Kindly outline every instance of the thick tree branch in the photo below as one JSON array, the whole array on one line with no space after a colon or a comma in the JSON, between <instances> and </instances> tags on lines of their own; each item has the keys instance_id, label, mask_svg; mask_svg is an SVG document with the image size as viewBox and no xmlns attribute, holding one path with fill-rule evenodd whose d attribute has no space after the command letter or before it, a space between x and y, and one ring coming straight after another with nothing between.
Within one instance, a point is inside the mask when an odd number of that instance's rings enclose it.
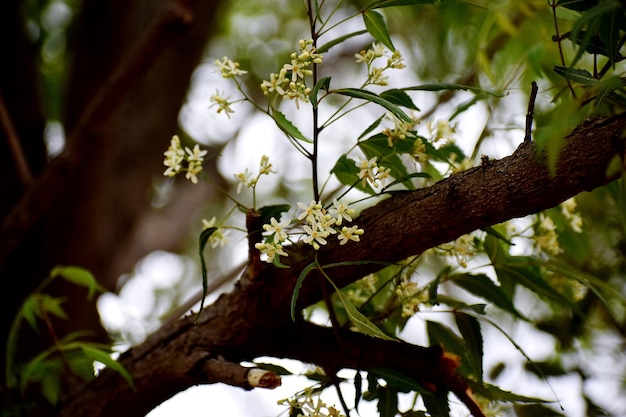
<instances>
[{"instance_id":1,"label":"thick tree branch","mask_svg":"<svg viewBox=\"0 0 626 417\"><path fill-rule=\"evenodd\" d=\"M233 291L220 297L202 313L199 323L194 326L192 316L170 324L151 336L146 342L123 355L120 362L133 376L137 389L134 393L118 375L106 369L85 391L83 396L74 397L58 415L114 416L122 411L127 415L140 415L190 385L228 379L219 375L207 376L203 364L222 356L232 362L253 359L260 354L289 357L318 363L333 371L345 366L363 369L380 365L406 371L409 366L413 378L432 388L454 392L471 407L471 401L464 397L464 382L452 371L454 367L438 349L397 344L398 353L406 350L413 361L409 364L398 354L380 356L379 349L388 350L386 342L360 335L352 335L345 351L330 355L334 338L326 336L329 330L290 322L290 298L299 274L313 259L309 246L295 245L286 259L290 264L290 269L277 269L267 264L254 274L244 273ZM553 176L533 142L525 142L510 156L452 176L428 188L391 196L361 214L356 222L366 231L361 242L342 246L332 243L320 250L318 256L322 264L353 260L369 260L395 262L475 230L552 207L577 194L606 184L622 175L620 169L607 176L608 166L619 157L624 158L624 131L626 127L626 116L620 115L586 122L568 137ZM330 268L329 273L338 285L343 286L379 269L379 264ZM299 306L304 307L322 299L316 279L306 279L300 293ZM480 410L470 409L476 416Z\"/></svg>"}]
</instances>

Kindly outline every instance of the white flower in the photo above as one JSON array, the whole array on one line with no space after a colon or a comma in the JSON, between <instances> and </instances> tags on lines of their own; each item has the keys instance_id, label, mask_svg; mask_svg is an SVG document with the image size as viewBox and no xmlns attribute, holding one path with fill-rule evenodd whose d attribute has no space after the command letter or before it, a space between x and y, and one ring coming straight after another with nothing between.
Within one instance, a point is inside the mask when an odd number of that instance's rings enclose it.
<instances>
[{"instance_id":1,"label":"white flower","mask_svg":"<svg viewBox=\"0 0 626 417\"><path fill-rule=\"evenodd\" d=\"M189 180L194 184L198 184L198 180L197 175L201 173L203 168L202 169L202 165L198 162L194 161L190 161L186 171L185 177Z\"/></svg>"},{"instance_id":2,"label":"white flower","mask_svg":"<svg viewBox=\"0 0 626 417\"><path fill-rule=\"evenodd\" d=\"M321 213L322 207L321 203L316 201L312 200L308 206L301 202L296 203L303 211L298 217L298 220L302 220L306 219L307 222L311 223L315 223L316 219Z\"/></svg>"},{"instance_id":3,"label":"white flower","mask_svg":"<svg viewBox=\"0 0 626 417\"><path fill-rule=\"evenodd\" d=\"M377 158L375 157L368 160L362 160L355 165L359 168L360 172L358 173L358 177L362 180L362 184L364 187L369 179L370 182L374 182L376 177Z\"/></svg>"},{"instance_id":4,"label":"white flower","mask_svg":"<svg viewBox=\"0 0 626 417\"><path fill-rule=\"evenodd\" d=\"M318 229L314 223L313 227L304 224L303 228L307 235L304 239L304 242L310 244L316 250L320 249L320 244L325 246L328 242L324 238L329 234L324 231Z\"/></svg>"},{"instance_id":5,"label":"white flower","mask_svg":"<svg viewBox=\"0 0 626 417\"><path fill-rule=\"evenodd\" d=\"M360 241L360 235L363 235L364 231L365 230L358 228L357 224L349 227L344 226L338 236L339 242L340 240L340 245L344 245L350 240L358 242Z\"/></svg>"},{"instance_id":6,"label":"white flower","mask_svg":"<svg viewBox=\"0 0 626 417\"><path fill-rule=\"evenodd\" d=\"M288 219L283 221L279 223L273 216L270 220L270 224L264 224L263 227L264 230L269 232L274 235L273 239L275 243L281 242L287 239L288 236L285 230L290 224L290 222Z\"/></svg>"},{"instance_id":7,"label":"white flower","mask_svg":"<svg viewBox=\"0 0 626 417\"><path fill-rule=\"evenodd\" d=\"M354 214L354 209L350 209L347 205L343 203L339 203L337 199L333 199L333 204L334 208L330 208L329 211L332 214L336 216L336 220L335 224L339 227L342 223L343 219L351 222L352 220L351 214Z\"/></svg>"},{"instance_id":8,"label":"white flower","mask_svg":"<svg viewBox=\"0 0 626 417\"><path fill-rule=\"evenodd\" d=\"M209 98L212 103L209 107L210 108L217 106L217 112L218 114L223 111L229 119L231 113L234 113L234 110L230 106L229 97L224 97L223 94L216 90L216 93Z\"/></svg>"},{"instance_id":9,"label":"white flower","mask_svg":"<svg viewBox=\"0 0 626 417\"><path fill-rule=\"evenodd\" d=\"M261 159L260 166L260 171L259 175L264 175L262 174L268 175L271 173L277 173L271 169L273 165L269 162L269 158L267 155L263 155Z\"/></svg>"},{"instance_id":10,"label":"white flower","mask_svg":"<svg viewBox=\"0 0 626 417\"><path fill-rule=\"evenodd\" d=\"M195 145L193 149L185 148L186 153L188 154L187 158L188 162L196 162L199 164L203 163L204 157L207 153L207 150L204 150L200 151L199 145Z\"/></svg>"},{"instance_id":11,"label":"white flower","mask_svg":"<svg viewBox=\"0 0 626 417\"><path fill-rule=\"evenodd\" d=\"M275 242L271 243L263 242L265 243L256 243L255 248L259 250L263 254L267 256L265 260L266 262L271 263L277 255L284 256L288 256L288 254L283 250L283 246Z\"/></svg>"},{"instance_id":12,"label":"white flower","mask_svg":"<svg viewBox=\"0 0 626 417\"><path fill-rule=\"evenodd\" d=\"M251 174L246 167L245 172L242 172L234 174L235 179L240 182L239 183L237 187L237 194L241 193L242 186L245 185L249 188L252 186L251 175Z\"/></svg>"},{"instance_id":13,"label":"white flower","mask_svg":"<svg viewBox=\"0 0 626 417\"><path fill-rule=\"evenodd\" d=\"M240 69L239 68L239 62L234 62L228 58L229 57L224 56L221 61L217 60L213 63L221 70L222 78L233 78L238 75L243 75L248 72Z\"/></svg>"},{"instance_id":14,"label":"white flower","mask_svg":"<svg viewBox=\"0 0 626 417\"><path fill-rule=\"evenodd\" d=\"M172 177L181 171L182 167L182 163L185 157L185 153L180 144L180 140L178 136L174 135L171 140L168 150L164 152L165 159L163 163L167 168L163 175Z\"/></svg>"}]
</instances>

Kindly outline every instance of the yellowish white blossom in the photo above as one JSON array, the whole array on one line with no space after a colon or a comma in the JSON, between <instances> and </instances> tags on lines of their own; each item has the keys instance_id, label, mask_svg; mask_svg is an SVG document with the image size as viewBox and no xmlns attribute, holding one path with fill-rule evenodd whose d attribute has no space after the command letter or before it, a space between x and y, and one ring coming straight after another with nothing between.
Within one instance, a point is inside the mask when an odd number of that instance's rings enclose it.
<instances>
[{"instance_id":1,"label":"yellowish white blossom","mask_svg":"<svg viewBox=\"0 0 626 417\"><path fill-rule=\"evenodd\" d=\"M331 214L335 216L336 220L335 225L340 226L344 219L351 222L352 220L352 216L356 210L349 208L346 204L340 203L337 199L333 199L333 208L330 208L329 211Z\"/></svg>"},{"instance_id":2,"label":"yellowish white blossom","mask_svg":"<svg viewBox=\"0 0 626 417\"><path fill-rule=\"evenodd\" d=\"M269 156L265 155L263 155L261 159L260 166L260 170L259 175L268 175L272 173L276 173L277 172L272 170L272 165L269 161Z\"/></svg>"},{"instance_id":3,"label":"yellowish white blossom","mask_svg":"<svg viewBox=\"0 0 626 417\"><path fill-rule=\"evenodd\" d=\"M582 217L576 210L578 206L574 197L573 197L561 203L561 210L563 215L569 222L571 228L577 233L582 233L582 226L583 222Z\"/></svg>"},{"instance_id":4,"label":"yellowish white blossom","mask_svg":"<svg viewBox=\"0 0 626 417\"><path fill-rule=\"evenodd\" d=\"M536 246L539 251L553 255L556 255L561 252L561 249L558 242L558 236L556 230L556 226L551 218L543 214L540 214L535 233L533 237Z\"/></svg>"},{"instance_id":5,"label":"yellowish white blossom","mask_svg":"<svg viewBox=\"0 0 626 417\"><path fill-rule=\"evenodd\" d=\"M238 195L241 191L241 190L244 185L249 188L251 188L255 185L255 181L251 177L252 173L248 171L247 167L243 172L238 173L234 174L235 179L239 182L238 186L237 187L237 193Z\"/></svg>"},{"instance_id":6,"label":"yellowish white blossom","mask_svg":"<svg viewBox=\"0 0 626 417\"><path fill-rule=\"evenodd\" d=\"M364 230L357 227L357 225L350 226L352 227L343 226L338 236L341 245L346 244L350 240L358 242L360 241L360 237L364 232Z\"/></svg>"},{"instance_id":7,"label":"yellowish white blossom","mask_svg":"<svg viewBox=\"0 0 626 417\"><path fill-rule=\"evenodd\" d=\"M239 75L243 75L247 73L247 71L239 69L240 64L238 62L234 62L230 59L225 56L220 60L216 60L214 63L216 67L221 70L221 74L223 78L233 78Z\"/></svg>"},{"instance_id":8,"label":"yellowish white blossom","mask_svg":"<svg viewBox=\"0 0 626 417\"><path fill-rule=\"evenodd\" d=\"M288 254L283 250L283 246L281 244L274 242L263 242L255 244L255 248L259 250L261 254L266 255L265 261L271 264L276 256L288 256Z\"/></svg>"},{"instance_id":9,"label":"yellowish white blossom","mask_svg":"<svg viewBox=\"0 0 626 417\"><path fill-rule=\"evenodd\" d=\"M270 220L270 224L264 224L263 229L273 235L273 242L279 243L286 240L288 236L286 230L290 224L290 220L285 220L279 223L273 216Z\"/></svg>"},{"instance_id":10,"label":"yellowish white blossom","mask_svg":"<svg viewBox=\"0 0 626 417\"><path fill-rule=\"evenodd\" d=\"M428 159L427 151L426 146L422 140L423 139L417 138L414 143L411 152L412 157L413 157L416 162L426 162Z\"/></svg>"},{"instance_id":11,"label":"yellowish white blossom","mask_svg":"<svg viewBox=\"0 0 626 417\"><path fill-rule=\"evenodd\" d=\"M430 119L427 124L427 129L430 136L430 140L434 143L442 140L449 142L454 142L456 138L457 129L456 124L452 124L447 120L440 119L435 121L435 120Z\"/></svg>"},{"instance_id":12,"label":"yellowish white blossom","mask_svg":"<svg viewBox=\"0 0 626 417\"><path fill-rule=\"evenodd\" d=\"M180 138L175 134L171 140L168 150L164 152L165 159L163 163L167 167L163 175L172 177L181 172L186 171L185 177L195 184L199 181L197 177L202 171L202 164L204 160L204 156L207 154L207 150L200 150L199 145L195 145L193 149L187 148L183 148L180 144ZM185 167L184 162L188 162Z\"/></svg>"},{"instance_id":13,"label":"yellowish white blossom","mask_svg":"<svg viewBox=\"0 0 626 417\"><path fill-rule=\"evenodd\" d=\"M383 184L390 174L390 169L382 166L377 166L377 159L378 158L374 157L368 160L362 160L356 163L356 165L360 170L358 174L358 178L361 179L362 186L364 186L369 182L372 187L377 188Z\"/></svg>"},{"instance_id":14,"label":"yellowish white blossom","mask_svg":"<svg viewBox=\"0 0 626 417\"><path fill-rule=\"evenodd\" d=\"M230 119L230 114L234 113L234 110L230 106L231 104L229 100L229 97L225 97L223 94L218 91L209 98L212 103L209 107L210 108L217 106L217 114L224 112Z\"/></svg>"},{"instance_id":15,"label":"yellowish white blossom","mask_svg":"<svg viewBox=\"0 0 626 417\"><path fill-rule=\"evenodd\" d=\"M382 133L387 137L389 146L392 147L396 141L400 140L404 140L408 137L417 137L412 130L413 130L418 121L414 119L410 121L405 121L401 120L393 114L389 113L386 115L387 120L392 121L393 127L388 127L384 129Z\"/></svg>"}]
</instances>

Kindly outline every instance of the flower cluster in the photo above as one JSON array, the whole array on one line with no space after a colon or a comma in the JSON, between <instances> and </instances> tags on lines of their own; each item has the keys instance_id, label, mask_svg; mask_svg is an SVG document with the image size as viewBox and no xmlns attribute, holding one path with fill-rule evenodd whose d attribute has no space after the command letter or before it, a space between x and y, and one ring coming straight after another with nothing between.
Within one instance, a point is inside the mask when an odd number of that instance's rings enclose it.
<instances>
[{"instance_id":1,"label":"flower cluster","mask_svg":"<svg viewBox=\"0 0 626 417\"><path fill-rule=\"evenodd\" d=\"M392 123L394 127L388 127L384 129L382 133L387 137L389 147L393 147L395 142L400 140L404 140L408 137L416 138L416 136L413 130L418 121L414 119L411 121L404 121L392 114L388 112L387 117Z\"/></svg>"},{"instance_id":2,"label":"flower cluster","mask_svg":"<svg viewBox=\"0 0 626 417\"><path fill-rule=\"evenodd\" d=\"M576 212L577 204L574 197L573 197L561 203L561 211L566 220L568 220L570 225L571 229L577 233L582 233L582 223L583 221L580 213Z\"/></svg>"},{"instance_id":3,"label":"flower cluster","mask_svg":"<svg viewBox=\"0 0 626 417\"><path fill-rule=\"evenodd\" d=\"M313 397L314 391L310 388L306 388L303 397L290 399L283 399L278 401L278 405L287 405L290 407L290 411L289 415L293 415L299 417L346 417L333 406L329 406L324 402L323 402L319 396L315 400Z\"/></svg>"},{"instance_id":4,"label":"flower cluster","mask_svg":"<svg viewBox=\"0 0 626 417\"><path fill-rule=\"evenodd\" d=\"M535 235L533 237L536 248L541 252L547 253L552 255L556 255L561 252L561 249L558 242L558 236L556 230L556 226L553 219L543 214L539 214L539 221L537 222Z\"/></svg>"},{"instance_id":5,"label":"flower cluster","mask_svg":"<svg viewBox=\"0 0 626 417\"><path fill-rule=\"evenodd\" d=\"M198 145L195 145L193 149L187 147L183 148L180 143L179 137L175 134L171 140L168 150L164 152L165 159L163 163L167 167L163 175L172 177L183 171L187 171L185 177L195 184L198 182L197 176L202 172L202 164L207 153L206 149L201 151Z\"/></svg>"},{"instance_id":6,"label":"flower cluster","mask_svg":"<svg viewBox=\"0 0 626 417\"><path fill-rule=\"evenodd\" d=\"M259 172L256 177L252 177L252 173L248 171L247 167L243 172L234 174L235 179L239 182L237 189L237 195L241 192L242 188L244 185L249 188L254 188L262 175L267 175L277 172L272 170L272 165L269 161L269 157L266 155L262 155L260 163L260 168Z\"/></svg>"},{"instance_id":7,"label":"flower cluster","mask_svg":"<svg viewBox=\"0 0 626 417\"><path fill-rule=\"evenodd\" d=\"M223 78L233 78L239 75L243 75L247 73L247 71L239 69L239 62L234 62L230 59L225 56L220 60L216 60L214 63L216 67L221 70L221 74Z\"/></svg>"},{"instance_id":8,"label":"flower cluster","mask_svg":"<svg viewBox=\"0 0 626 417\"><path fill-rule=\"evenodd\" d=\"M409 280L403 279L395 290L395 293L402 306L402 317L410 317L420 310L420 306L428 302L428 295L426 291L419 289L417 283Z\"/></svg>"},{"instance_id":9,"label":"flower cluster","mask_svg":"<svg viewBox=\"0 0 626 417\"><path fill-rule=\"evenodd\" d=\"M383 75L387 69L400 69L405 68L402 56L399 50L395 50L387 60L386 66L382 67L374 66L374 61L386 55L386 51L383 45L377 43L373 43L370 49L361 51L355 55L357 63L365 63L367 67L368 77L366 84L370 84L384 86L388 84L388 76Z\"/></svg>"},{"instance_id":10,"label":"flower cluster","mask_svg":"<svg viewBox=\"0 0 626 417\"><path fill-rule=\"evenodd\" d=\"M369 182L372 187L377 188L383 184L385 180L389 178L390 174L390 169L385 167L377 165L377 159L378 158L374 157L368 160L363 160L355 164L360 170L358 174L358 178L361 179L362 186L364 186Z\"/></svg>"},{"instance_id":11,"label":"flower cluster","mask_svg":"<svg viewBox=\"0 0 626 417\"><path fill-rule=\"evenodd\" d=\"M344 221L351 222L354 210L349 208L344 204L335 199L332 207L326 210L319 201L311 201L308 206L301 202L297 204L301 211L296 219L303 223L302 228L304 237L303 241L317 250L328 243L327 238L336 234L340 244L344 245L350 241L360 241L360 237L365 232L356 225L342 226ZM274 262L276 256L288 256L283 249L283 245L289 238L287 231L293 221L289 220L279 221L272 216L270 223L263 225L265 236L264 241L254 245L265 257L266 262Z\"/></svg>"},{"instance_id":12,"label":"flower cluster","mask_svg":"<svg viewBox=\"0 0 626 417\"><path fill-rule=\"evenodd\" d=\"M475 237L469 234L466 234L451 242L439 246L438 249L445 251L454 256L461 267L466 268L468 260L473 257L476 253Z\"/></svg>"},{"instance_id":13,"label":"flower cluster","mask_svg":"<svg viewBox=\"0 0 626 417\"><path fill-rule=\"evenodd\" d=\"M439 141L452 142L456 141L456 137L457 129L456 124L453 124L446 120L441 119L437 121L430 119L427 124L427 129L430 136L432 142L435 143Z\"/></svg>"},{"instance_id":14,"label":"flower cluster","mask_svg":"<svg viewBox=\"0 0 626 417\"><path fill-rule=\"evenodd\" d=\"M299 100L307 103L312 89L306 86L305 79L306 75L312 75L313 71L309 68L314 64L318 64L322 62L322 55L316 52L312 39L307 40L301 39L299 42L299 51L291 54L289 63L284 65L278 74L272 73L269 81L262 81L261 88L265 95L270 95L274 92L281 96L294 100L297 108L299 108Z\"/></svg>"}]
</instances>

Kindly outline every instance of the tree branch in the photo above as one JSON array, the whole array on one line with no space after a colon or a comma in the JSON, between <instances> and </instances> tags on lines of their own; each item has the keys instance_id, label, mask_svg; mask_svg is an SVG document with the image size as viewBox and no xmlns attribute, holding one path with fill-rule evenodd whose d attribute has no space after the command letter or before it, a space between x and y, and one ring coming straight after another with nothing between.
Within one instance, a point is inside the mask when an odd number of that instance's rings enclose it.
<instances>
[{"instance_id":1,"label":"tree branch","mask_svg":"<svg viewBox=\"0 0 626 417\"><path fill-rule=\"evenodd\" d=\"M357 334L341 335L348 343L343 355L332 355L334 339L329 331L302 323L292 324L290 317L291 296L299 274L313 259L311 247L304 245L294 245L285 261L291 268L281 270L265 264L253 278L245 272L232 292L221 296L202 312L198 325L193 325L193 315L164 327L139 346L123 354L119 361L132 375L137 389L134 393L114 371L106 370L88 386L83 395L72 398L57 415L115 416L123 411L125 415L141 415L190 385L229 380L225 375L206 375L205 363L223 356L230 362L250 360L259 355L283 356L319 364L331 370L347 367L362 369L380 365L410 372L412 377L431 389L455 392L476 417L481 411L473 408L464 381L453 371L457 368L438 347L428 348L399 343L394 345L393 354L380 354L389 350L387 342ZM551 175L544 155L538 152L535 142L524 142L512 155L454 175L430 187L414 191L395 194L361 213L357 223L366 230L361 242L342 246L333 242L319 250L318 257L322 265L343 261L368 260L395 262L478 229L547 209L579 193L607 184L622 174L619 169L607 175L609 165L619 157L624 158L626 115L586 121L567 138L556 167L555 175ZM329 270L337 285L344 286L380 268L380 264L338 267ZM297 305L304 307L322 299L316 279L305 279Z\"/></svg>"}]
</instances>

